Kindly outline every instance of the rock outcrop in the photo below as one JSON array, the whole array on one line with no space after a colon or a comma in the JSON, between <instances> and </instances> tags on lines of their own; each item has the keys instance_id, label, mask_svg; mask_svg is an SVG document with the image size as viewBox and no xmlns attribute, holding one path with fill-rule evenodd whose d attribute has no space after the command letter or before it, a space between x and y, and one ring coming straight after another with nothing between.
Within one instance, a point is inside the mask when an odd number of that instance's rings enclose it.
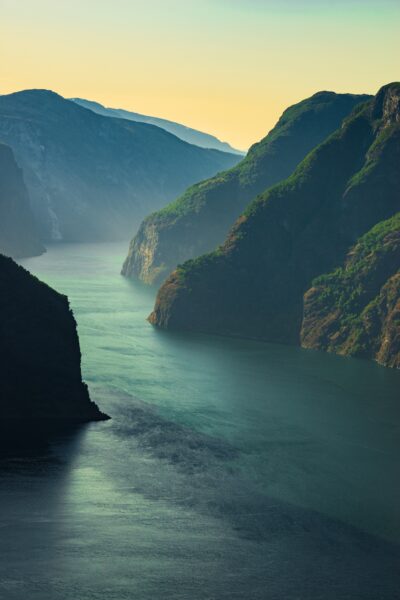
<instances>
[{"instance_id":1,"label":"rock outcrop","mask_svg":"<svg viewBox=\"0 0 400 600\"><path fill-rule=\"evenodd\" d=\"M354 246L359 238L376 224L393 216L400 210L400 133L399 112L400 84L389 84L380 90L374 99L356 108L339 130L308 155L290 178L259 196L237 221L226 241L217 251L183 264L171 275L160 289L150 321L159 327L249 337L272 341L299 344L303 313L303 296L317 276L331 271L342 264L350 247ZM383 292L387 295L396 283L395 278Z\"/></svg>"},{"instance_id":2,"label":"rock outcrop","mask_svg":"<svg viewBox=\"0 0 400 600\"><path fill-rule=\"evenodd\" d=\"M4 144L0 143L0 253L16 258L28 257L42 254L45 250L39 238L35 222L30 207L28 194L24 183L22 171L16 163L11 148Z\"/></svg>"},{"instance_id":3,"label":"rock outcrop","mask_svg":"<svg viewBox=\"0 0 400 600\"><path fill-rule=\"evenodd\" d=\"M304 295L304 315L301 333L301 342L304 347L320 349L341 354L374 359L386 366L400 368L400 212L393 217L377 225L360 239L347 255L344 265L327 275L321 276L313 282L313 287Z\"/></svg>"},{"instance_id":4,"label":"rock outcrop","mask_svg":"<svg viewBox=\"0 0 400 600\"><path fill-rule=\"evenodd\" d=\"M0 255L0 363L1 367L0 388L0 420L3 425L6 420L12 423L23 421L33 421L51 423L82 422L102 420L107 418L89 398L87 386L82 382L80 362L81 357L75 321L66 297L58 293L34 277L7 257Z\"/></svg>"},{"instance_id":5,"label":"rock outcrop","mask_svg":"<svg viewBox=\"0 0 400 600\"><path fill-rule=\"evenodd\" d=\"M222 243L230 228L250 201L258 194L270 186L288 177L303 158L337 128L356 105L371 97L329 92L320 92L287 109L269 134L251 148L245 159L232 169L191 187L177 200L144 220L131 244L122 272L125 276L138 278L148 284L160 284L178 264L212 250Z\"/></svg>"}]
</instances>

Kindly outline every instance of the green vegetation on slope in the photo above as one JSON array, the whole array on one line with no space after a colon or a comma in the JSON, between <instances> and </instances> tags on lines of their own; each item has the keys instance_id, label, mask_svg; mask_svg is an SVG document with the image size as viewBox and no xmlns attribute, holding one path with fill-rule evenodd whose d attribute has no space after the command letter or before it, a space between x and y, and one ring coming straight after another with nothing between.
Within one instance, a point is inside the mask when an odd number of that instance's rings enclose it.
<instances>
[{"instance_id":1,"label":"green vegetation on slope","mask_svg":"<svg viewBox=\"0 0 400 600\"><path fill-rule=\"evenodd\" d=\"M289 176L303 158L337 128L354 107L366 101L370 97L328 92L321 92L287 109L269 134L250 149L248 155L235 167L191 187L178 199L145 219L132 242L122 271L124 275L137 277L146 283L159 283L181 262L212 250L223 241L233 223L251 200L260 192Z\"/></svg>"},{"instance_id":2,"label":"green vegetation on slope","mask_svg":"<svg viewBox=\"0 0 400 600\"><path fill-rule=\"evenodd\" d=\"M332 270L343 261L347 251L362 235L377 223L392 216L400 210L400 93L397 84L383 87L376 97L348 118L340 129L308 155L291 177L259 196L237 221L226 241L217 251L184 264L175 271L160 289L150 321L160 327L245 336L280 342L299 343L303 311L303 295L315 277Z\"/></svg>"},{"instance_id":3,"label":"green vegetation on slope","mask_svg":"<svg viewBox=\"0 0 400 600\"><path fill-rule=\"evenodd\" d=\"M345 263L330 274L322 275L315 279L312 288L305 294L304 305L304 317L301 334L302 346L357 356L374 358L386 365L400 367L400 212L393 217L378 224L366 234L362 236L348 254Z\"/></svg>"}]
</instances>

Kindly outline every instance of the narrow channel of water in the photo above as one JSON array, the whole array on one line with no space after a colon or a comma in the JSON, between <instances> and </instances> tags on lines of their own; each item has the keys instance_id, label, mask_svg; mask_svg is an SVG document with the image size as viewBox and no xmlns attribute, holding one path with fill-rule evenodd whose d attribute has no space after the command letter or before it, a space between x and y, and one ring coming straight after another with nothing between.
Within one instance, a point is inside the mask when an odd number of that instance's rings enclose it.
<instances>
[{"instance_id":1,"label":"narrow channel of water","mask_svg":"<svg viewBox=\"0 0 400 600\"><path fill-rule=\"evenodd\" d=\"M394 600L400 597L400 480L398 476L400 451L400 373L366 362L283 346L205 336L173 334L154 330L145 320L153 305L155 292L118 275L127 246L119 244L53 245L44 256L23 261L25 267L58 290L69 295L78 324L83 356L83 371L93 397L114 419L54 437L47 445L38 447L29 459L22 457L0 461L0 597L9 600L148 600L163 599L374 600Z\"/></svg>"}]
</instances>

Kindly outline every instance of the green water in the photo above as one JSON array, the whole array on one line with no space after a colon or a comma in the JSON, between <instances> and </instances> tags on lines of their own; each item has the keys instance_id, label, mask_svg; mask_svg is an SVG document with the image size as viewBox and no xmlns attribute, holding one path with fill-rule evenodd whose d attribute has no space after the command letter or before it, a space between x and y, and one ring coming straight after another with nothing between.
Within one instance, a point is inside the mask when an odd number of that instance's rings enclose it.
<instances>
[{"instance_id":1,"label":"green water","mask_svg":"<svg viewBox=\"0 0 400 600\"><path fill-rule=\"evenodd\" d=\"M78 323L83 359L83 373L93 397L112 418L111 422L96 424L52 441L48 449L29 459L6 462L0 472L0 598L50 600L126 599L266 599L279 600L400 599L400 486L398 472L400 449L400 373L367 362L288 347L207 336L174 334L154 330L145 319L154 303L154 291L120 277L119 272L126 250L126 245L54 245L44 256L23 261L25 267L61 292L68 294Z\"/></svg>"}]
</instances>

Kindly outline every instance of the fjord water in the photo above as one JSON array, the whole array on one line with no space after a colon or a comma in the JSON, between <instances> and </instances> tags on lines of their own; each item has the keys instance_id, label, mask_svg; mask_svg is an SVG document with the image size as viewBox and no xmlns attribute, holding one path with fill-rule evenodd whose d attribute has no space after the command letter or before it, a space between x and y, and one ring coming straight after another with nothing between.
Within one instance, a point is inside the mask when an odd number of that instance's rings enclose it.
<instances>
[{"instance_id":1,"label":"fjord water","mask_svg":"<svg viewBox=\"0 0 400 600\"><path fill-rule=\"evenodd\" d=\"M79 328L84 374L93 398L113 419L54 436L45 444L0 463L0 597L6 599L56 600L251 599L291 600L392 599L400 598L400 484L398 474L400 447L400 373L368 362L283 346L206 336L176 334L154 330L145 320L154 302L154 291L118 275L127 248L122 244L60 245L51 246L45 255L22 262L27 269L69 297Z\"/></svg>"}]
</instances>

